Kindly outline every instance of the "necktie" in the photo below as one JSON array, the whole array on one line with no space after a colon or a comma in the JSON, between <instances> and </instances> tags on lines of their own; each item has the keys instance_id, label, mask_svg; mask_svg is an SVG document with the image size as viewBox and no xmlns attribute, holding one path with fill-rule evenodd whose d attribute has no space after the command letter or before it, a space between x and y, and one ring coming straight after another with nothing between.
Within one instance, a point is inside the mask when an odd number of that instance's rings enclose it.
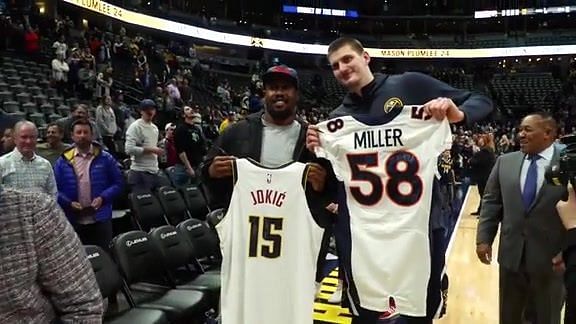
<instances>
[{"instance_id":1,"label":"necktie","mask_svg":"<svg viewBox=\"0 0 576 324\"><path fill-rule=\"evenodd\" d=\"M537 187L537 181L538 173L537 162L540 158L540 155L532 155L528 158L531 161L529 166L524 185L523 192L523 201L526 211L530 208L536 197Z\"/></svg>"}]
</instances>

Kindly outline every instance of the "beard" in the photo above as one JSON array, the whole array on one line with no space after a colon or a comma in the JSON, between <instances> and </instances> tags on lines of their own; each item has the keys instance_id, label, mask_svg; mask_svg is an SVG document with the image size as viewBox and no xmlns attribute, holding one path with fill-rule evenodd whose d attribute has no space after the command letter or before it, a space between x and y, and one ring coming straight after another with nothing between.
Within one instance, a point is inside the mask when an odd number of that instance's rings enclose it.
<instances>
[{"instance_id":1,"label":"beard","mask_svg":"<svg viewBox=\"0 0 576 324\"><path fill-rule=\"evenodd\" d=\"M273 120L280 121L284 121L289 118L293 116L295 112L294 109L275 110L274 108L267 108L267 111L270 116Z\"/></svg>"}]
</instances>

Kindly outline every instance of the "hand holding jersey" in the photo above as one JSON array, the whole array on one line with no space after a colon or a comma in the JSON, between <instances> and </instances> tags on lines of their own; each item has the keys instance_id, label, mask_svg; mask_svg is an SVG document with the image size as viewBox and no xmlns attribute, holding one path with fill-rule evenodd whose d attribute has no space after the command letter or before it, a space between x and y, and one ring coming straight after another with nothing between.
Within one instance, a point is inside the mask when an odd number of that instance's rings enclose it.
<instances>
[{"instance_id":1,"label":"hand holding jersey","mask_svg":"<svg viewBox=\"0 0 576 324\"><path fill-rule=\"evenodd\" d=\"M492 102L486 96L454 88L436 79L419 73L407 72L399 75L373 74L370 69L370 57L360 42L353 38L341 37L328 46L327 56L334 76L349 92L344 98L341 105L330 113L333 122L338 116L341 123L350 124L349 115L378 118L388 115L388 122L379 126L358 125L354 146L332 153L333 157L342 155L339 163L333 164L334 168L340 168L340 179L349 179L339 189L337 233L337 245L344 248L339 255L341 267L346 276L348 305L353 315L352 324L373 324L396 313L420 316L412 319L419 323L431 323L442 300L438 267L444 264L442 251L424 249L429 245L428 220L430 216L432 187L438 156L451 139L449 123L464 122L471 124L482 119L492 111ZM310 127L307 136L307 148L312 151L330 151L337 146L326 144L327 130ZM413 268L435 275L429 277L423 272L416 274L413 281L406 279L411 275L405 271ZM415 109L414 121L405 117L410 109ZM338 130L339 138L334 138L335 142L343 141ZM402 121L404 126L392 126ZM406 113L393 114L404 109ZM435 257L434 262L430 262L431 255ZM352 131L347 137L355 137ZM412 231L411 225L419 228Z\"/></svg>"},{"instance_id":2,"label":"hand holding jersey","mask_svg":"<svg viewBox=\"0 0 576 324\"><path fill-rule=\"evenodd\" d=\"M309 169L307 178L307 182L310 183L313 189L318 192L322 192L324 189L326 178L327 172L322 166L317 163L308 163Z\"/></svg>"},{"instance_id":3,"label":"hand holding jersey","mask_svg":"<svg viewBox=\"0 0 576 324\"><path fill-rule=\"evenodd\" d=\"M338 204L336 203L330 203L327 207L326 205L326 209L332 213L335 214L339 213L338 212Z\"/></svg>"},{"instance_id":4,"label":"hand holding jersey","mask_svg":"<svg viewBox=\"0 0 576 324\"><path fill-rule=\"evenodd\" d=\"M217 179L223 179L221 178L231 177L233 174L232 167L232 163L236 158L232 156L215 156L208 170L210 177Z\"/></svg>"},{"instance_id":5,"label":"hand holding jersey","mask_svg":"<svg viewBox=\"0 0 576 324\"><path fill-rule=\"evenodd\" d=\"M306 183L312 166L299 162L292 162L276 168L267 168L248 158L240 158L226 162L232 167L234 188L230 204L225 216L216 226L219 237L222 254L221 321L226 324L260 324L273 322L279 324L312 324L313 320L314 284L315 268L323 231L314 218L306 201Z\"/></svg>"},{"instance_id":6,"label":"hand holding jersey","mask_svg":"<svg viewBox=\"0 0 576 324\"><path fill-rule=\"evenodd\" d=\"M347 236L338 242L348 242L341 247L341 265L345 270L351 304L375 311L386 312L395 307L399 313L414 316L426 316L427 285L430 271L430 251L428 235L428 227L432 193L432 185L437 167L437 158L445 150L450 148L452 136L448 119L439 121L426 114L424 106L405 106L396 108L383 116L385 120L375 120L364 115L337 117L317 125L318 143L316 150L317 156L327 158L331 163L338 180L342 183L339 205L338 225L346 227L341 233Z\"/></svg>"},{"instance_id":7,"label":"hand holding jersey","mask_svg":"<svg viewBox=\"0 0 576 324\"><path fill-rule=\"evenodd\" d=\"M447 118L450 123L457 123L463 121L466 116L450 98L436 98L423 105L424 113L440 121ZM310 151L315 152L315 147L319 146L319 138L318 127L315 125L310 125L307 131L306 146Z\"/></svg>"},{"instance_id":8,"label":"hand holding jersey","mask_svg":"<svg viewBox=\"0 0 576 324\"><path fill-rule=\"evenodd\" d=\"M209 172L210 176L216 179L220 179L230 177L233 175L233 161L236 160L236 157L230 156L216 156L213 161L209 168ZM307 178L307 181L312 187L314 191L321 192L324 190L327 172L322 166L316 163L309 163L309 170Z\"/></svg>"},{"instance_id":9,"label":"hand holding jersey","mask_svg":"<svg viewBox=\"0 0 576 324\"><path fill-rule=\"evenodd\" d=\"M424 111L427 115L431 116L437 120L440 121L447 118L450 123L457 123L463 121L465 117L465 115L452 100L453 99L440 97L439 98L431 100L423 105Z\"/></svg>"},{"instance_id":10,"label":"hand holding jersey","mask_svg":"<svg viewBox=\"0 0 576 324\"><path fill-rule=\"evenodd\" d=\"M320 227L332 222L324 208L328 201L323 201L319 194L324 191L326 171L320 164L312 163L314 156L304 148L306 122L296 118L298 95L298 79L296 71L286 66L274 66L263 73L265 112L251 115L227 129L219 138L208 156L203 172L206 183L217 203L227 209L226 214L216 226L220 240L222 256L221 322L225 324L256 324L273 322L277 324L312 324L317 261L324 229Z\"/></svg>"}]
</instances>

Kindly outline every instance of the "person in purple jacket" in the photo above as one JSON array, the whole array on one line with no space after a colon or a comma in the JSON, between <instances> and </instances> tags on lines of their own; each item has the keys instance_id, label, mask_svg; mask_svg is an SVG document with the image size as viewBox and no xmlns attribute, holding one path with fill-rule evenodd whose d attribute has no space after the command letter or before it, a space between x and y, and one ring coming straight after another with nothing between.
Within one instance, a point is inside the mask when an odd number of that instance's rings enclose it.
<instances>
[{"instance_id":1,"label":"person in purple jacket","mask_svg":"<svg viewBox=\"0 0 576 324\"><path fill-rule=\"evenodd\" d=\"M54 167L54 171L58 190L58 203L63 209L70 222L74 227L83 244L88 245L97 245L107 250L113 237L112 220L112 201L122 192L123 184L123 177L117 162L112 155L103 149L101 145L93 141L93 131L91 123L83 118L74 122L72 126L72 138L74 145L65 151L58 159Z\"/></svg>"}]
</instances>

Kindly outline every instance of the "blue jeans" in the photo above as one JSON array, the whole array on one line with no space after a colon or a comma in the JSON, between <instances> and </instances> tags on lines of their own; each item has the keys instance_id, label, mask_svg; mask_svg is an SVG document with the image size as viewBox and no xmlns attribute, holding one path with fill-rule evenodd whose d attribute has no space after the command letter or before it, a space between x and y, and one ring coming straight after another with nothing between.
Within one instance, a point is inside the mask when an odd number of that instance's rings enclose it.
<instances>
[{"instance_id":1,"label":"blue jeans","mask_svg":"<svg viewBox=\"0 0 576 324\"><path fill-rule=\"evenodd\" d=\"M192 183L192 179L186 170L185 166L181 164L175 164L174 169L171 174L170 177L175 187L181 187Z\"/></svg>"}]
</instances>

